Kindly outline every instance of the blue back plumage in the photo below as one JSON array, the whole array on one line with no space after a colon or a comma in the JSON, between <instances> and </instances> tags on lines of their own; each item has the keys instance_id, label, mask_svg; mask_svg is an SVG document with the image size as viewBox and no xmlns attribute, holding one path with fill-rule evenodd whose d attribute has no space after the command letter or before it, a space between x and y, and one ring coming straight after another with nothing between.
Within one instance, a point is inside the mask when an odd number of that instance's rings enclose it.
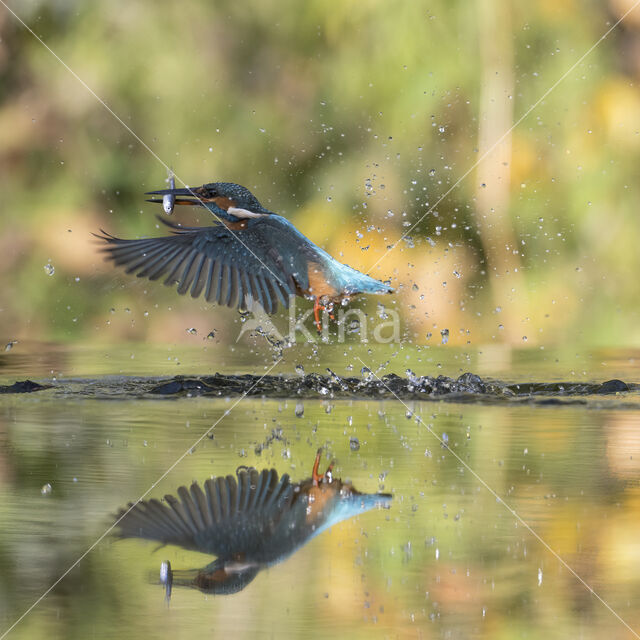
<instances>
[{"instance_id":1,"label":"blue back plumage","mask_svg":"<svg viewBox=\"0 0 640 640\"><path fill-rule=\"evenodd\" d=\"M178 294L189 294L195 298L201 295L208 301L243 310L258 302L268 314L275 313L279 305L287 308L292 297L299 296L336 301L361 293L372 294L392 293L391 287L336 260L297 230L292 223L262 206L249 190L235 183L215 182L192 189L170 189L148 192L157 195L175 195L177 204L201 204L215 215L214 225L204 227L186 227L161 220L174 231L170 236L125 240L105 233L99 236L106 244L103 249L116 265L125 267L127 272L154 280L163 278L166 285L177 285ZM163 202L156 198L152 202Z\"/></svg>"},{"instance_id":2,"label":"blue back plumage","mask_svg":"<svg viewBox=\"0 0 640 640\"><path fill-rule=\"evenodd\" d=\"M307 258L320 261L325 269L328 281L338 290L347 295L351 295L359 293L376 294L393 293L393 288L345 264L340 263L324 250L316 245L305 236L288 220L276 214L271 214L270 219L278 219L279 224L286 228L291 235L296 236L299 243L299 248L307 254ZM251 223L258 225L257 219Z\"/></svg>"}]
</instances>

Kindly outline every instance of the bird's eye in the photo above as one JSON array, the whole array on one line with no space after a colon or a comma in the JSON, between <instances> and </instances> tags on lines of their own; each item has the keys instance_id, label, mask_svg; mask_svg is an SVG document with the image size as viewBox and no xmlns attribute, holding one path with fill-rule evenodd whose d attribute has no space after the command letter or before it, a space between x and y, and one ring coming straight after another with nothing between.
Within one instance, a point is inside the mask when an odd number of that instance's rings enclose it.
<instances>
[{"instance_id":1,"label":"bird's eye","mask_svg":"<svg viewBox=\"0 0 640 640\"><path fill-rule=\"evenodd\" d=\"M202 198L210 199L217 196L218 194L216 189L211 187L207 185L203 185L198 191L198 195Z\"/></svg>"}]
</instances>

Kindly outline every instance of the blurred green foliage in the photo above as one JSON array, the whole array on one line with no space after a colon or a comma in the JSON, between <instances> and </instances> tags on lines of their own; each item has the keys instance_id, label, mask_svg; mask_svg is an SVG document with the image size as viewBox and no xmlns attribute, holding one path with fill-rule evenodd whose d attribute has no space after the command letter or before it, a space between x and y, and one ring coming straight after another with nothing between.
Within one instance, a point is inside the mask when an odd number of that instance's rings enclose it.
<instances>
[{"instance_id":1,"label":"blurred green foliage","mask_svg":"<svg viewBox=\"0 0 640 640\"><path fill-rule=\"evenodd\" d=\"M640 338L637 305L640 281L630 275L640 269L637 165L640 151L640 19L636 10L571 71L571 67L631 5L630 0L542 2L414 3L293 1L114 3L101 0L92 3L30 1L13 7L70 69L66 68L6 11L0 12L0 326L6 339L179 341L186 327L228 325L238 316L130 279L104 264L89 233L101 227L122 237L156 233L153 206L144 203L142 192L163 186L165 162L189 185L224 179L247 185L270 208L289 217L316 242L359 269L374 267L373 275L390 279L398 291L392 302L405 316L405 336L419 343L449 327L453 344L500 342L545 346L565 342L635 345ZM498 138L480 139L483 126L507 133L502 157L489 152L477 168L466 174ZM131 135L69 71L76 73L140 139ZM520 117L557 82L553 91L520 122ZM376 299L357 303L374 312ZM49 260L56 270L50 277L43 270ZM384 255L408 230L410 236Z\"/></svg>"}]
</instances>

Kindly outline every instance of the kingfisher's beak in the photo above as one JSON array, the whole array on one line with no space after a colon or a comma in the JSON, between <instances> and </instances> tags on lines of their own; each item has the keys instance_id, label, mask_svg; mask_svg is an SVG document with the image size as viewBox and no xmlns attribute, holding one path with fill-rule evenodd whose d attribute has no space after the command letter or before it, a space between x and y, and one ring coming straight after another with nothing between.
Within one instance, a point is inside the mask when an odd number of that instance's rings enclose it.
<instances>
[{"instance_id":1,"label":"kingfisher's beak","mask_svg":"<svg viewBox=\"0 0 640 640\"><path fill-rule=\"evenodd\" d=\"M202 200L206 200L205 196L199 194L201 187L195 188L181 188L165 189L147 192L145 195L154 195L163 196L159 198L152 198L147 200L148 202L157 203L164 203L164 196L172 196L174 204L179 205L200 205Z\"/></svg>"}]
</instances>

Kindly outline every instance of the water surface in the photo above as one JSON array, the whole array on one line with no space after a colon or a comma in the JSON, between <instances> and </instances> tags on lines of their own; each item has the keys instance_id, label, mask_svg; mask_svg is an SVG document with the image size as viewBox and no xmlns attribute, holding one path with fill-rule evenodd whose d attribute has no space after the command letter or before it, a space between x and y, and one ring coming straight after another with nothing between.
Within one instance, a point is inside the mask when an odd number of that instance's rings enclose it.
<instances>
[{"instance_id":1,"label":"water surface","mask_svg":"<svg viewBox=\"0 0 640 640\"><path fill-rule=\"evenodd\" d=\"M484 485L488 485L634 629L640 629L640 543L640 413L636 410L637 390L610 396L581 395L581 404L502 403L342 398L194 397L115 394L115 398L94 397L86 390L106 379L113 389L132 376L193 376L268 371L269 361L251 369L251 354L216 359L215 350L137 347L67 349L59 346L20 349L18 344L2 357L1 384L27 378L61 385L58 389L0 398L0 635L100 537L119 508L145 494L158 498L194 481L234 473L239 465L274 468L298 481L309 476L317 448L336 459L334 475L351 480L360 491L393 493L390 510L374 510L333 526L280 564L260 573L248 587L234 596L209 596L191 589L176 589L168 607L157 576L162 560L182 569L200 567L213 558L141 541L104 538L6 637L251 637L445 637L450 638L633 637L624 627ZM491 365L483 353L441 350L403 351L381 373L458 376L467 371L510 383L569 381L597 383L616 377L634 384L636 354L621 352L535 354L511 352ZM361 375L356 358L373 358L365 349L345 355L343 346L320 367L311 357L302 360L306 373ZM292 362L284 362L271 372L296 375ZM373 369L387 358L377 353Z\"/></svg>"}]
</instances>

